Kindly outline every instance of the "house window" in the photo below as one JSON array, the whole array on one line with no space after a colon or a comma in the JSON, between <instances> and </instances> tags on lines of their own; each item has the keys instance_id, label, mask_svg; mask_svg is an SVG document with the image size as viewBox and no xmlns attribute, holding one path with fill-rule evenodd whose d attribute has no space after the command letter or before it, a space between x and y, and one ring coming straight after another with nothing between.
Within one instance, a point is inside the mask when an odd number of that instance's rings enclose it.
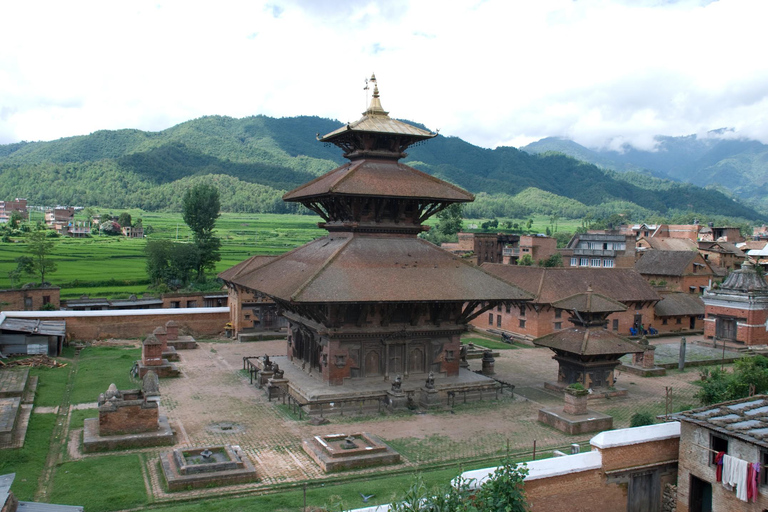
<instances>
[{"instance_id":1,"label":"house window","mask_svg":"<svg viewBox=\"0 0 768 512\"><path fill-rule=\"evenodd\" d=\"M579 266L578 265L578 258L572 257L570 261L571 261L570 265L573 267Z\"/></svg>"},{"instance_id":2,"label":"house window","mask_svg":"<svg viewBox=\"0 0 768 512\"><path fill-rule=\"evenodd\" d=\"M24 299L24 303L25 309L31 309L33 305L32 298L30 297L25 297Z\"/></svg>"},{"instance_id":3,"label":"house window","mask_svg":"<svg viewBox=\"0 0 768 512\"><path fill-rule=\"evenodd\" d=\"M580 266L588 266L588 258L580 258Z\"/></svg>"},{"instance_id":4,"label":"house window","mask_svg":"<svg viewBox=\"0 0 768 512\"><path fill-rule=\"evenodd\" d=\"M497 318L497 327L501 327L502 323L502 319L501 315L498 315Z\"/></svg>"},{"instance_id":5,"label":"house window","mask_svg":"<svg viewBox=\"0 0 768 512\"><path fill-rule=\"evenodd\" d=\"M694 294L697 292L697 287L693 286L690 286L689 289L689 293Z\"/></svg>"},{"instance_id":6,"label":"house window","mask_svg":"<svg viewBox=\"0 0 768 512\"><path fill-rule=\"evenodd\" d=\"M676 324L682 324L682 319L681 317L677 317L676 320Z\"/></svg>"},{"instance_id":7,"label":"house window","mask_svg":"<svg viewBox=\"0 0 768 512\"><path fill-rule=\"evenodd\" d=\"M511 313L511 306L508 304L507 303L505 310L506 308L506 313Z\"/></svg>"},{"instance_id":8,"label":"house window","mask_svg":"<svg viewBox=\"0 0 768 512\"><path fill-rule=\"evenodd\" d=\"M562 328L562 323L560 322L555 322L554 325L555 330L561 330Z\"/></svg>"},{"instance_id":9,"label":"house window","mask_svg":"<svg viewBox=\"0 0 768 512\"><path fill-rule=\"evenodd\" d=\"M42 299L43 305L46 305L50 303L51 302L50 297L51 296L43 296Z\"/></svg>"},{"instance_id":10,"label":"house window","mask_svg":"<svg viewBox=\"0 0 768 512\"><path fill-rule=\"evenodd\" d=\"M601 265L601 260L598 258L591 260L591 265L589 266L596 267L600 267Z\"/></svg>"},{"instance_id":11,"label":"house window","mask_svg":"<svg viewBox=\"0 0 768 512\"><path fill-rule=\"evenodd\" d=\"M500 304L498 304L497 309L498 312L501 312L502 310L502 305Z\"/></svg>"},{"instance_id":12,"label":"house window","mask_svg":"<svg viewBox=\"0 0 768 512\"><path fill-rule=\"evenodd\" d=\"M493 313L490 313L489 316L489 325L493 326L493 323L494 317Z\"/></svg>"},{"instance_id":13,"label":"house window","mask_svg":"<svg viewBox=\"0 0 768 512\"><path fill-rule=\"evenodd\" d=\"M666 325L668 324L668 320L667 318L663 318L662 321L662 325Z\"/></svg>"},{"instance_id":14,"label":"house window","mask_svg":"<svg viewBox=\"0 0 768 512\"><path fill-rule=\"evenodd\" d=\"M715 459L718 452L728 452L728 439L712 434L710 434L710 446L713 451L710 455L710 465L716 465Z\"/></svg>"},{"instance_id":15,"label":"house window","mask_svg":"<svg viewBox=\"0 0 768 512\"><path fill-rule=\"evenodd\" d=\"M617 319L613 319L612 323L612 327L613 331L618 331L619 329L619 320Z\"/></svg>"},{"instance_id":16,"label":"house window","mask_svg":"<svg viewBox=\"0 0 768 512\"><path fill-rule=\"evenodd\" d=\"M171 301L170 306L172 308L180 308L180 301Z\"/></svg>"},{"instance_id":17,"label":"house window","mask_svg":"<svg viewBox=\"0 0 768 512\"><path fill-rule=\"evenodd\" d=\"M195 300L188 300L187 303L187 308L193 308L197 307L197 301Z\"/></svg>"},{"instance_id":18,"label":"house window","mask_svg":"<svg viewBox=\"0 0 768 512\"><path fill-rule=\"evenodd\" d=\"M519 318L519 327L521 328L525 328L526 324L526 320L521 318L520 320Z\"/></svg>"},{"instance_id":19,"label":"house window","mask_svg":"<svg viewBox=\"0 0 768 512\"><path fill-rule=\"evenodd\" d=\"M610 259L607 259L603 260L603 266L607 268L613 268L614 266L614 260Z\"/></svg>"},{"instance_id":20,"label":"house window","mask_svg":"<svg viewBox=\"0 0 768 512\"><path fill-rule=\"evenodd\" d=\"M704 286L700 286L699 289L699 293L703 294L706 290L706 287Z\"/></svg>"},{"instance_id":21,"label":"house window","mask_svg":"<svg viewBox=\"0 0 768 512\"><path fill-rule=\"evenodd\" d=\"M526 315L526 311L525 306L521 306L519 316L521 317L525 317Z\"/></svg>"},{"instance_id":22,"label":"house window","mask_svg":"<svg viewBox=\"0 0 768 512\"><path fill-rule=\"evenodd\" d=\"M761 454L761 464L764 466L761 469L760 475L761 485L768 485L768 471L765 470L768 464L768 452L763 451Z\"/></svg>"},{"instance_id":23,"label":"house window","mask_svg":"<svg viewBox=\"0 0 768 512\"><path fill-rule=\"evenodd\" d=\"M642 309L642 304L641 302L637 302L636 304L635 302L635 310L639 310L638 311Z\"/></svg>"},{"instance_id":24,"label":"house window","mask_svg":"<svg viewBox=\"0 0 768 512\"><path fill-rule=\"evenodd\" d=\"M562 310L560 309L555 309L555 313L554 316L556 319L560 319L562 315Z\"/></svg>"}]
</instances>

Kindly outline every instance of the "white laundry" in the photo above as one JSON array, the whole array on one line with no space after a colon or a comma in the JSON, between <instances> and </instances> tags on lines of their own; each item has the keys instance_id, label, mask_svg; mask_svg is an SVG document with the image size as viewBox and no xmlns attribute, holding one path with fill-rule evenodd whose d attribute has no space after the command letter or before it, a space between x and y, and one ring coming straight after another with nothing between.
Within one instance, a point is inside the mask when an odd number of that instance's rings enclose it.
<instances>
[{"instance_id":1,"label":"white laundry","mask_svg":"<svg viewBox=\"0 0 768 512\"><path fill-rule=\"evenodd\" d=\"M723 467L722 482L724 487L729 490L735 489L737 498L743 501L747 502L747 482L748 462L728 455L723 455Z\"/></svg>"}]
</instances>

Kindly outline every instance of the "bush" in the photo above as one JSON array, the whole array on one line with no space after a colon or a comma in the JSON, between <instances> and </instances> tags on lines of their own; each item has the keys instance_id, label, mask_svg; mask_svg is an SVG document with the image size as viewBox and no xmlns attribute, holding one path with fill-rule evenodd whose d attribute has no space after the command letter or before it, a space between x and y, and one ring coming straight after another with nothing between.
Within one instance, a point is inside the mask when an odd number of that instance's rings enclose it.
<instances>
[{"instance_id":1,"label":"bush","mask_svg":"<svg viewBox=\"0 0 768 512\"><path fill-rule=\"evenodd\" d=\"M633 414L630 420L630 427L637 427L642 426L651 425L655 423L655 419L653 415L647 412L639 412L634 414Z\"/></svg>"},{"instance_id":2,"label":"bush","mask_svg":"<svg viewBox=\"0 0 768 512\"><path fill-rule=\"evenodd\" d=\"M736 361L733 372L723 371L716 367L707 374L704 370L699 373L704 381L702 385L702 389L698 392L697 397L703 405L707 405L726 401L735 400L749 396L751 387L754 394L763 394L768 392L768 358L759 355L752 357L745 357Z\"/></svg>"}]
</instances>

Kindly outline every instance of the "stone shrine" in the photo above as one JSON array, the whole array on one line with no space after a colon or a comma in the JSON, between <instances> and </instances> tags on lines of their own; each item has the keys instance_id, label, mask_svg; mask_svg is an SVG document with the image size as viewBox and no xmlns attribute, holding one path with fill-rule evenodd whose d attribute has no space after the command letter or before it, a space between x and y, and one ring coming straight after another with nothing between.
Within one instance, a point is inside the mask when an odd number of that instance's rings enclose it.
<instances>
[{"instance_id":1,"label":"stone shrine","mask_svg":"<svg viewBox=\"0 0 768 512\"><path fill-rule=\"evenodd\" d=\"M134 364L133 373L139 378L143 378L150 369L160 378L169 377L177 377L181 374L176 365L163 358L163 344L154 334L150 334L144 341L142 345L142 359Z\"/></svg>"},{"instance_id":2,"label":"stone shrine","mask_svg":"<svg viewBox=\"0 0 768 512\"><path fill-rule=\"evenodd\" d=\"M285 201L300 203L319 215L328 235L273 259L253 257L220 274L230 289L240 289L262 294L273 300L289 323L286 357L277 361L290 382L287 391L302 403L332 402L363 395L386 400L391 380L401 374L403 392L417 393L428 374L433 373L437 396L443 400L451 387L469 390L496 389L496 381L460 368L460 337L471 319L502 303L521 304L532 296L417 236L430 228L423 223L432 216L453 205L474 200L470 193L399 162L407 148L437 136L437 134L391 118L382 106L376 79L372 76L373 94L369 107L358 121L345 125L317 140L341 148L349 162L282 196Z\"/></svg>"},{"instance_id":3,"label":"stone shrine","mask_svg":"<svg viewBox=\"0 0 768 512\"><path fill-rule=\"evenodd\" d=\"M118 390L114 384L110 385L107 391L99 396L98 404L99 418L88 418L84 420L83 446L85 452L120 449L138 447L172 445L175 441L175 432L169 424L167 417L159 415L159 384L157 375L149 369L143 378L142 389Z\"/></svg>"}]
</instances>

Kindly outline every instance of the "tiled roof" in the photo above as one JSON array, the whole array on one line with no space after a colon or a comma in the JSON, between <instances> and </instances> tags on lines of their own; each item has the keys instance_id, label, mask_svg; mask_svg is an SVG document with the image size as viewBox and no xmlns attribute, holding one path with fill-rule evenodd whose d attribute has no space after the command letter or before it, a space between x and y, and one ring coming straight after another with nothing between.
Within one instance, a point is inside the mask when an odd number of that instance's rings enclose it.
<instances>
[{"instance_id":1,"label":"tiled roof","mask_svg":"<svg viewBox=\"0 0 768 512\"><path fill-rule=\"evenodd\" d=\"M547 347L552 349L564 351L573 354L589 356L590 355L606 355L636 353L643 352L644 348L639 344L626 339L610 331L600 328L573 327L568 329L560 330L533 340L534 345Z\"/></svg>"},{"instance_id":2,"label":"tiled roof","mask_svg":"<svg viewBox=\"0 0 768 512\"><path fill-rule=\"evenodd\" d=\"M768 448L768 395L757 395L755 396L733 401L716 404L676 414L674 420L685 421L699 425L741 440Z\"/></svg>"},{"instance_id":3,"label":"tiled roof","mask_svg":"<svg viewBox=\"0 0 768 512\"><path fill-rule=\"evenodd\" d=\"M270 262L276 258L276 256L271 256L257 255L251 257L232 267L220 273L218 277L225 281L231 281L240 275L245 274L258 268Z\"/></svg>"},{"instance_id":4,"label":"tiled roof","mask_svg":"<svg viewBox=\"0 0 768 512\"><path fill-rule=\"evenodd\" d=\"M264 264L220 274L222 279L284 300L302 303L345 302L530 300L531 295L517 287L426 241L413 237L390 237L383 235L340 234L320 238Z\"/></svg>"},{"instance_id":5,"label":"tiled roof","mask_svg":"<svg viewBox=\"0 0 768 512\"><path fill-rule=\"evenodd\" d=\"M648 237L641 239L649 244L652 249L657 250L688 251L697 251L697 243L687 238L657 237Z\"/></svg>"},{"instance_id":6,"label":"tiled roof","mask_svg":"<svg viewBox=\"0 0 768 512\"><path fill-rule=\"evenodd\" d=\"M465 190L401 163L392 162L392 160L367 158L347 163L285 194L282 200L289 201L298 201L308 198L331 195L343 195L412 198L436 199L459 202L473 201L474 196Z\"/></svg>"},{"instance_id":7,"label":"tiled roof","mask_svg":"<svg viewBox=\"0 0 768 512\"><path fill-rule=\"evenodd\" d=\"M488 272L535 295L534 302L549 304L586 291L590 285L594 292L620 302L643 301L659 301L660 297L643 277L633 269L621 268L553 268L484 263L481 267Z\"/></svg>"},{"instance_id":8,"label":"tiled roof","mask_svg":"<svg viewBox=\"0 0 768 512\"><path fill-rule=\"evenodd\" d=\"M625 305L606 296L594 293L590 287L586 292L571 296L552 303L553 307L570 311L576 311L580 313L607 313L623 311L627 309Z\"/></svg>"},{"instance_id":9,"label":"tiled roof","mask_svg":"<svg viewBox=\"0 0 768 512\"><path fill-rule=\"evenodd\" d=\"M641 274L671 276L679 276L686 275L688 266L698 258L702 264L706 266L706 262L701 257L697 251L674 251L653 250L643 252L641 257L635 264L635 270ZM711 269L707 267L706 271L700 273L706 275L711 274Z\"/></svg>"},{"instance_id":10,"label":"tiled roof","mask_svg":"<svg viewBox=\"0 0 768 512\"><path fill-rule=\"evenodd\" d=\"M679 316L704 315L704 304L702 300L698 295L694 294L679 292L661 293L662 300L655 305L655 316L662 317Z\"/></svg>"}]
</instances>

